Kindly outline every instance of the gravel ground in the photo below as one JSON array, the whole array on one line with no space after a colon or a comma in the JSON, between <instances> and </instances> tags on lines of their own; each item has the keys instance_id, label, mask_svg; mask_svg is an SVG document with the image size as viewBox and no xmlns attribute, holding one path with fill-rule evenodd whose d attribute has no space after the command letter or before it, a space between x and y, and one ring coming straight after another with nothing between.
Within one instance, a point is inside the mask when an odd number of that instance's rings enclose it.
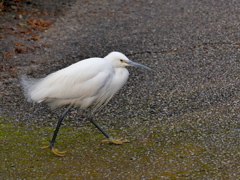
<instances>
[{"instance_id":1,"label":"gravel ground","mask_svg":"<svg viewBox=\"0 0 240 180\"><path fill-rule=\"evenodd\" d=\"M151 137L157 142L165 142L166 152L171 152L173 144L190 142L196 144L206 151L198 160L194 160L193 155L186 149L186 160L196 165L201 161L210 166L216 165L216 169L207 170L201 167L197 177L192 174L181 178L190 179L237 179L239 175L239 154L240 82L239 78L240 70L239 58L240 44L240 1L219 1L209 0L197 1L189 0L179 1L173 0L151 1L110 1L105 0L97 1L79 1L59 2L48 10L48 4L36 3L24 3L20 5L29 11L35 9L38 13L19 14L13 6L9 11L2 13L1 23L1 75L0 79L1 91L1 115L5 122L19 122L28 126L54 126L56 117L63 109L51 111L46 105L40 104L33 105L26 102L22 94L18 78L22 74L26 74L32 77L43 77L52 72L85 58L92 57L102 57L113 51L118 51L123 53L131 59L152 68L154 72L129 67L130 77L127 84L96 117L105 128L119 129L133 141L137 141ZM52 23L49 29L43 31L35 29L33 34L25 33L8 34L19 29L18 22L26 23L26 18L39 18ZM120 173L118 179L134 179L133 177L140 179L172 179L169 175L154 176L155 170L148 176L127 176ZM70 121L63 124L67 126L80 126L78 120L85 119L83 112L69 114ZM135 174L153 168L142 161L142 163L133 165ZM155 143L148 147L153 159L158 157L156 148L162 147L164 143L159 146ZM15 42L19 42L25 45L22 51L17 49ZM114 170L103 175L106 179L114 176ZM40 40L32 40L32 36L40 36ZM181 162L173 161L176 166L184 161L183 157ZM163 161L161 165L163 172L165 167ZM7 52L15 52L5 57ZM47 10L49 14L40 13ZM182 176L173 176L178 179Z\"/></svg>"}]
</instances>

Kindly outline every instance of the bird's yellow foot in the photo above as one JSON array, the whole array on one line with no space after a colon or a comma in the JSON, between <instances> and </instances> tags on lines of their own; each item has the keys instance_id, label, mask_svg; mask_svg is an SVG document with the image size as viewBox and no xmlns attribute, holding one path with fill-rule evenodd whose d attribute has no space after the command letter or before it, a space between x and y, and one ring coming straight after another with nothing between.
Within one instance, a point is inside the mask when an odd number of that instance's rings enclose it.
<instances>
[{"instance_id":1,"label":"bird's yellow foot","mask_svg":"<svg viewBox=\"0 0 240 180\"><path fill-rule=\"evenodd\" d=\"M63 152L56 150L58 149L52 148L49 147L51 146L46 146L41 148L42 149L46 149L50 148L54 154L58 156L63 157L64 155L67 151L61 151Z\"/></svg>"},{"instance_id":2,"label":"bird's yellow foot","mask_svg":"<svg viewBox=\"0 0 240 180\"><path fill-rule=\"evenodd\" d=\"M131 141L125 140L123 138L117 139L108 138L107 140L102 140L102 143L108 142L113 144L120 145L124 143L127 143Z\"/></svg>"}]
</instances>

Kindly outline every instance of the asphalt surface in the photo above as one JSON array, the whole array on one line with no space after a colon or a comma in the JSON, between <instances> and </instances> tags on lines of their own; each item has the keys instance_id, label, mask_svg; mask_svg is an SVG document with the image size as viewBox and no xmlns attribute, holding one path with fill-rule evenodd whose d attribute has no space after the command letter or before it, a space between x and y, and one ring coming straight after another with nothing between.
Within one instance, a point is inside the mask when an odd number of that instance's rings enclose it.
<instances>
[{"instance_id":1,"label":"asphalt surface","mask_svg":"<svg viewBox=\"0 0 240 180\"><path fill-rule=\"evenodd\" d=\"M14 67L14 70L4 69L1 79L2 92L1 113L5 121L16 121L40 126L44 124L50 125L55 124L49 118L54 111L54 117L63 109L52 111L45 105L32 105L26 102L23 96L18 77L22 74L26 74L32 77L41 77L80 60L90 57L103 57L112 51L118 51L124 53L128 58L152 68L155 71L149 71L137 68L129 68L130 74L129 81L124 87L96 117L105 125L111 125L117 128L124 126L135 127L140 129L137 133L134 127L128 134L144 137L148 134L141 135L141 129L150 128L147 133L156 133L156 126L175 132L180 136L182 132L189 133L192 141L202 140L204 147L210 151L206 156L213 157L215 152L213 149L225 152L226 158L220 161L216 161L222 169L227 168L223 179L234 179L238 178L239 162L239 151L240 85L239 77L240 73L240 35L239 31L240 23L240 1L198 1L186 0L182 1L172 0L150 1L112 1L102 0L100 1L78 1L61 14L57 18L51 17L54 21L51 28L41 33L41 40L32 43L40 45L38 50L22 54L16 54L2 61L4 67ZM3 54L9 51L9 46L5 43L0 49ZM72 119L84 118L79 111ZM161 140L167 137L168 133L164 134L158 131ZM190 135L194 128L198 133L199 137ZM68 126L74 126L77 122L72 121ZM209 179L207 175L199 179ZM220 176L213 174L212 179ZM179 137L179 141L187 140Z\"/></svg>"}]
</instances>

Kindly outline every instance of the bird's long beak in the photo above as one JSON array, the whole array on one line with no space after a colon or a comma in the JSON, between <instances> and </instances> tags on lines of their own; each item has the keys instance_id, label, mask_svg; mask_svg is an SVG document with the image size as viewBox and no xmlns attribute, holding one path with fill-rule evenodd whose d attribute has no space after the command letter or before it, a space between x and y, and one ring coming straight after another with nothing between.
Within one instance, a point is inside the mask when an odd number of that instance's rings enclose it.
<instances>
[{"instance_id":1,"label":"bird's long beak","mask_svg":"<svg viewBox=\"0 0 240 180\"><path fill-rule=\"evenodd\" d=\"M125 62L131 66L140 67L150 70L152 70L152 69L144 65L134 62L130 60L127 62Z\"/></svg>"}]
</instances>

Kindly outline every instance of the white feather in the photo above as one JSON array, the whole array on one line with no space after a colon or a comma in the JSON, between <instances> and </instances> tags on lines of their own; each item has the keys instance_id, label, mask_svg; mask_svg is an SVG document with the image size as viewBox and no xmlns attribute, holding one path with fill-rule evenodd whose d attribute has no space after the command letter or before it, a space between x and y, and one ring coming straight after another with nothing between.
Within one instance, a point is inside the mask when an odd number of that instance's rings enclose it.
<instances>
[{"instance_id":1,"label":"white feather","mask_svg":"<svg viewBox=\"0 0 240 180\"><path fill-rule=\"evenodd\" d=\"M102 104L106 104L113 96L114 94L118 92L126 82L129 75L128 70L124 67L129 65L126 63L129 61L127 57L121 53L113 52L104 58L91 58L84 60L78 62L70 66L53 73L41 79L33 79L25 77L22 78L22 83L25 92L25 96L31 101L40 103L41 102L46 102L53 108L69 104L73 104L84 109L93 106L95 110L99 108Z\"/></svg>"}]
</instances>

